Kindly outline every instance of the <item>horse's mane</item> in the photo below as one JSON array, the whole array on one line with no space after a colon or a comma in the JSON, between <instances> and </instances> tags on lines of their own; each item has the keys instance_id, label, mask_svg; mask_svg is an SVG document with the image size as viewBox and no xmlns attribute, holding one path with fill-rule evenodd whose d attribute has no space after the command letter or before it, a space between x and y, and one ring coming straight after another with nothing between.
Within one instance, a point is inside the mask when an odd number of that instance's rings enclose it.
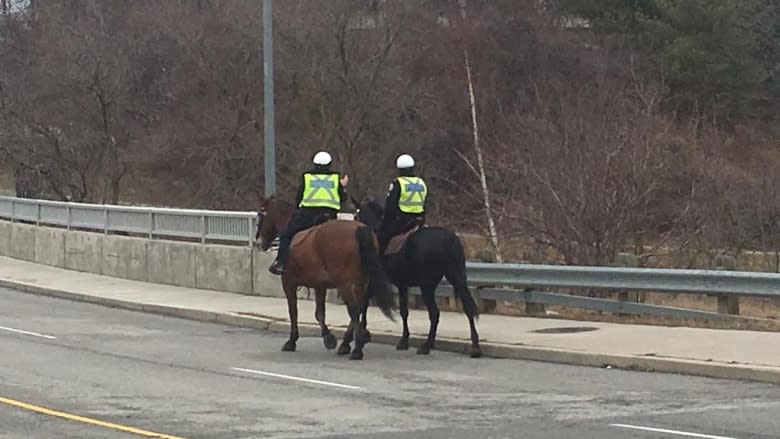
<instances>
[{"instance_id":1,"label":"horse's mane","mask_svg":"<svg viewBox=\"0 0 780 439\"><path fill-rule=\"evenodd\" d=\"M371 209L374 213L380 216L383 214L384 208L381 204L373 199L370 199L365 203L367 208Z\"/></svg>"},{"instance_id":2,"label":"horse's mane","mask_svg":"<svg viewBox=\"0 0 780 439\"><path fill-rule=\"evenodd\" d=\"M275 204L283 208L290 210L295 210L295 205L292 203L282 199L278 198L274 195L271 195L262 202L262 206L267 208L271 204Z\"/></svg>"},{"instance_id":3,"label":"horse's mane","mask_svg":"<svg viewBox=\"0 0 780 439\"><path fill-rule=\"evenodd\" d=\"M364 210L369 211L376 221L381 221L384 214L384 210L383 206L372 197L371 197L362 203Z\"/></svg>"},{"instance_id":4,"label":"horse's mane","mask_svg":"<svg viewBox=\"0 0 780 439\"><path fill-rule=\"evenodd\" d=\"M278 199L275 201L281 205L290 209L295 209L295 205L294 204L290 202L285 200Z\"/></svg>"}]
</instances>

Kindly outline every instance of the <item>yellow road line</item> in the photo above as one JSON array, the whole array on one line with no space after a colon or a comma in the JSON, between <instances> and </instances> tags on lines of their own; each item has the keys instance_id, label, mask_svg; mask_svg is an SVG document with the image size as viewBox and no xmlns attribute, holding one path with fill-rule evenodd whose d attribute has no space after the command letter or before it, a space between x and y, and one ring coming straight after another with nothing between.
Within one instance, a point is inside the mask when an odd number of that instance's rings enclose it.
<instances>
[{"instance_id":1,"label":"yellow road line","mask_svg":"<svg viewBox=\"0 0 780 439\"><path fill-rule=\"evenodd\" d=\"M122 425L112 423L89 418L58 411L6 398L0 397L0 403L35 412L74 421L93 425L134 434L147 437L163 439L185 439L185 438L157 433Z\"/></svg>"}]
</instances>

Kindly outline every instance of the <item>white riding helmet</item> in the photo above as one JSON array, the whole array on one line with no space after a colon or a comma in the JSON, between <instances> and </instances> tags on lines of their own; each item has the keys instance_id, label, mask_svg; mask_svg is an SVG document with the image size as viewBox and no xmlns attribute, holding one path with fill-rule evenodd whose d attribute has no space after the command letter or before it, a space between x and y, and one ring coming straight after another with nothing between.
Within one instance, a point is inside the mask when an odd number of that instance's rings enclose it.
<instances>
[{"instance_id":1,"label":"white riding helmet","mask_svg":"<svg viewBox=\"0 0 780 439\"><path fill-rule=\"evenodd\" d=\"M396 164L398 169L403 169L410 168L414 167L415 163L413 158L410 155L406 154L405 154L398 156Z\"/></svg>"},{"instance_id":2,"label":"white riding helmet","mask_svg":"<svg viewBox=\"0 0 780 439\"><path fill-rule=\"evenodd\" d=\"M314 156L313 161L314 165L325 166L331 164L332 159L330 154L329 153L324 151L320 151Z\"/></svg>"}]
</instances>

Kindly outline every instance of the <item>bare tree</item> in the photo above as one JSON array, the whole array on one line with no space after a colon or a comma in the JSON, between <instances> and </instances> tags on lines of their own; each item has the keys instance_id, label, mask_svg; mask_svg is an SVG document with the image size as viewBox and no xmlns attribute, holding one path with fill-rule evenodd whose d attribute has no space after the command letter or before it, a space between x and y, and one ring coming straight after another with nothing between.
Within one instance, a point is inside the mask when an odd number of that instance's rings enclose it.
<instances>
[{"instance_id":1,"label":"bare tree","mask_svg":"<svg viewBox=\"0 0 780 439\"><path fill-rule=\"evenodd\" d=\"M568 264L608 264L631 240L633 234L650 226L650 206L659 188L660 178L658 172L665 164L664 146L654 136L664 122L634 103L630 93L631 83L607 71L600 71L588 86L540 79L533 85L538 94L528 109L519 109L511 124L515 131L512 141L506 143L493 164L503 181L511 182L502 202L509 218L506 228L513 229L557 250Z\"/></svg>"}]
</instances>

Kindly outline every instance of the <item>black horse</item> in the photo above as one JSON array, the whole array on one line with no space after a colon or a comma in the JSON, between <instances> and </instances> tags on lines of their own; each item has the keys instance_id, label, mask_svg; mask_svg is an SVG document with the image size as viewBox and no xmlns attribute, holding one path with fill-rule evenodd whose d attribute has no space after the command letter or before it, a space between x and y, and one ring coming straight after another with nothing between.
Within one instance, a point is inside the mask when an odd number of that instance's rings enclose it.
<instances>
[{"instance_id":1,"label":"black horse","mask_svg":"<svg viewBox=\"0 0 780 439\"><path fill-rule=\"evenodd\" d=\"M408 309L408 288L413 287L420 287L423 299L429 313L430 327L428 337L425 343L418 348L417 354L428 354L434 346L436 333L440 314L435 298L435 290L444 277L453 287L455 297L461 301L464 312L468 318L472 343L470 355L474 358L482 357L475 321L478 316L478 308L468 288L465 261L465 253L462 243L455 233L443 227L425 226L410 234L401 250L391 255L383 255L383 264L393 284L398 288L400 313L403 321L403 334L397 346L397 350L409 350ZM384 208L372 200L362 203L352 200L357 208L356 219L377 230L381 223Z\"/></svg>"}]
</instances>

